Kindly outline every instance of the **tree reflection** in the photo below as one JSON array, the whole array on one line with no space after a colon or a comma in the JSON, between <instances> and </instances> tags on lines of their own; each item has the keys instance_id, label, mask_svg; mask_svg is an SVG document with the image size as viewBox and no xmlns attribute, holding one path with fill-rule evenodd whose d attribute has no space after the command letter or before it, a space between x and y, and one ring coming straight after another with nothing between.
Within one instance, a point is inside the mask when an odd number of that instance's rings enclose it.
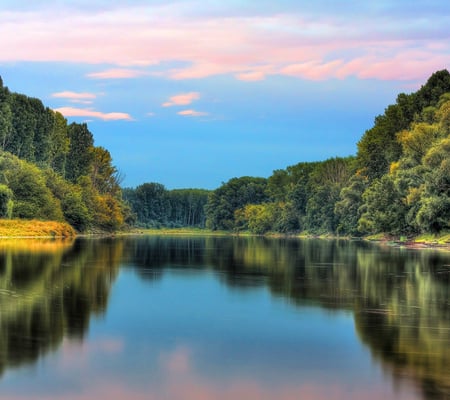
<instances>
[{"instance_id":1,"label":"tree reflection","mask_svg":"<svg viewBox=\"0 0 450 400\"><path fill-rule=\"evenodd\" d=\"M0 242L0 374L7 368L35 361L43 354L60 345L64 336L82 338L88 328L91 316L105 312L111 287L120 265L133 267L142 279L155 281L162 278L166 270L214 270L221 282L234 290L245 291L255 287L267 287L274 296L281 297L296 305L316 305L330 310L343 309L353 312L356 331L362 342L369 347L374 358L398 380L411 379L419 385L427 399L444 399L450 396L450 254L436 251L419 251L373 245L369 243L338 240L311 240L226 237L129 237L99 240L78 240L74 243L50 241Z\"/></svg>"},{"instance_id":2,"label":"tree reflection","mask_svg":"<svg viewBox=\"0 0 450 400\"><path fill-rule=\"evenodd\" d=\"M59 346L65 336L82 338L88 327L90 315L105 312L109 291L117 272L122 249L119 242L112 245L104 241L77 242L57 241L27 240L5 240L0 242L0 375L6 369L35 361L43 354Z\"/></svg>"},{"instance_id":3,"label":"tree reflection","mask_svg":"<svg viewBox=\"0 0 450 400\"><path fill-rule=\"evenodd\" d=\"M444 399L450 397L450 265L450 254L431 250L415 250L378 246L366 242L335 240L314 240L220 237L169 238L159 237L148 237L132 241L127 244L129 262L137 267L139 271L154 271L154 276L162 277L164 268L209 268L220 272L219 276L229 286L242 290L253 287L267 285L273 295L285 297L292 303L316 305L330 309L346 309L353 311L357 333L361 340L370 348L374 358L380 361L391 372L395 379L412 379L420 386L427 399Z\"/></svg>"}]
</instances>

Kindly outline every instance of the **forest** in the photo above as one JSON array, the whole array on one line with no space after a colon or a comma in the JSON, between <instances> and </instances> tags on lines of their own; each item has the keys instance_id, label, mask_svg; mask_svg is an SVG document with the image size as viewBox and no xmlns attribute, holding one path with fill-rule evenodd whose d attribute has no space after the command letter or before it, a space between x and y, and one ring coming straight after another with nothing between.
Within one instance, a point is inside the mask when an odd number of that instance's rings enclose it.
<instances>
[{"instance_id":1,"label":"forest","mask_svg":"<svg viewBox=\"0 0 450 400\"><path fill-rule=\"evenodd\" d=\"M274 172L269 178L252 177L248 176L233 178L208 194L205 202L206 191L202 193L196 204L205 203L202 216L200 206L196 215L199 225L208 229L239 232L248 231L256 234L275 233L300 233L357 236L380 233L412 236L424 233L436 234L450 230L450 74L446 69L433 74L417 92L409 94L399 94L395 104L387 106L383 115L375 117L374 126L366 131L358 143L356 156L338 157L316 162L302 162ZM167 201L167 193L156 183L127 191L132 209L137 217L138 222L152 225L152 220L164 225L171 219L167 217L172 207L163 206ZM149 217L150 210L156 213L154 217Z\"/></svg>"},{"instance_id":2,"label":"forest","mask_svg":"<svg viewBox=\"0 0 450 400\"><path fill-rule=\"evenodd\" d=\"M67 222L79 232L114 231L122 227L126 221L128 209L121 196L120 174L112 163L112 158L107 149L94 145L94 139L86 124L68 123L63 115L44 106L41 100L9 91L0 78L0 218L49 220Z\"/></svg>"},{"instance_id":3,"label":"forest","mask_svg":"<svg viewBox=\"0 0 450 400\"><path fill-rule=\"evenodd\" d=\"M232 178L213 191L198 189L167 190L161 183L145 183L135 188L121 188L121 175L113 164L110 153L104 148L95 146L93 136L86 124L69 123L62 115L44 106L40 100L10 92L0 79L0 217L66 221L79 232L114 231L128 227L196 227L237 232L246 231L257 234L274 233L302 233L356 236L380 233L396 235L412 235L450 231L450 74L446 69L434 73L417 92L397 95L396 103L388 106L382 115L376 117L373 126L364 133L357 145L357 155L314 162L303 162L275 171L267 178L245 176Z\"/></svg>"},{"instance_id":4,"label":"forest","mask_svg":"<svg viewBox=\"0 0 450 400\"><path fill-rule=\"evenodd\" d=\"M282 170L277 170L267 179L245 177L232 179L210 194L205 210L207 227L214 229L248 230L260 234L268 232L305 232L315 234L363 235L381 233L396 235L414 235L422 233L439 233L450 229L450 74L446 69L433 74L424 86L415 93L398 95L396 103L387 107L383 115L377 116L373 127L366 131L359 142L356 156L338 157L319 162L306 163L302 162Z\"/></svg>"}]
</instances>

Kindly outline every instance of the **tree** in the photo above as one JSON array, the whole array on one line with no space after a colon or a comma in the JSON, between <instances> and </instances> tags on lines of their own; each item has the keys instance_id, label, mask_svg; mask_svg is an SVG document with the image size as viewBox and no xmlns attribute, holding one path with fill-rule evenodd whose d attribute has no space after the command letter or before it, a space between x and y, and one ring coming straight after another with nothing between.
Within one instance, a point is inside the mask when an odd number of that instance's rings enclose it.
<instances>
[{"instance_id":1,"label":"tree","mask_svg":"<svg viewBox=\"0 0 450 400\"><path fill-rule=\"evenodd\" d=\"M11 218L13 210L13 193L11 189L7 186L3 184L0 184L0 218Z\"/></svg>"},{"instance_id":2,"label":"tree","mask_svg":"<svg viewBox=\"0 0 450 400\"><path fill-rule=\"evenodd\" d=\"M9 144L12 136L13 131L12 118L12 114L10 106L8 102L2 102L0 105L0 149L5 150Z\"/></svg>"},{"instance_id":3,"label":"tree","mask_svg":"<svg viewBox=\"0 0 450 400\"><path fill-rule=\"evenodd\" d=\"M216 230L224 229L227 230L233 230L235 227L235 211L243 207L248 204L260 204L268 200L266 192L267 180L263 178L247 177L233 178L214 191L210 193L205 209L206 217L206 226L211 229Z\"/></svg>"},{"instance_id":4,"label":"tree","mask_svg":"<svg viewBox=\"0 0 450 400\"><path fill-rule=\"evenodd\" d=\"M411 129L401 131L398 135L398 140L402 147L403 151L403 157L408 157L417 165L421 163L422 158L433 143L439 136L439 126L436 124L422 123L416 123L412 125Z\"/></svg>"},{"instance_id":5,"label":"tree","mask_svg":"<svg viewBox=\"0 0 450 400\"><path fill-rule=\"evenodd\" d=\"M119 194L120 188L119 175L115 166L112 165L112 158L108 150L102 147L92 147L92 163L91 178L93 186L98 192L103 194L107 193L113 195Z\"/></svg>"},{"instance_id":6,"label":"tree","mask_svg":"<svg viewBox=\"0 0 450 400\"><path fill-rule=\"evenodd\" d=\"M67 156L65 173L66 179L72 182L76 182L79 177L88 175L91 170L93 159L93 147L94 143L92 134L85 123L81 124L71 123L68 128L68 136L70 141L68 154Z\"/></svg>"},{"instance_id":7,"label":"tree","mask_svg":"<svg viewBox=\"0 0 450 400\"><path fill-rule=\"evenodd\" d=\"M308 196L305 210L304 227L308 230L315 233L336 232L338 223L338 219L335 213L335 206L338 201L341 190L347 184L353 170L353 157L343 158L336 157L317 164L311 173L309 185L310 190Z\"/></svg>"},{"instance_id":8,"label":"tree","mask_svg":"<svg viewBox=\"0 0 450 400\"><path fill-rule=\"evenodd\" d=\"M51 190L54 197L60 201L62 211L65 219L73 228L79 232L84 232L93 225L94 217L92 210L89 210L83 199L83 190L79 185L68 182L62 176L50 169L44 170L47 187Z\"/></svg>"},{"instance_id":9,"label":"tree","mask_svg":"<svg viewBox=\"0 0 450 400\"><path fill-rule=\"evenodd\" d=\"M167 200L166 189L162 184L156 183L144 183L136 188L132 199L131 200L131 205L133 210L137 216L137 220L145 226L152 227L166 224L167 218L168 204Z\"/></svg>"},{"instance_id":10,"label":"tree","mask_svg":"<svg viewBox=\"0 0 450 400\"><path fill-rule=\"evenodd\" d=\"M394 183L393 177L389 175L384 175L383 177L374 181L372 185L367 188L363 195L363 206L360 208L362 213L359 222L358 228L361 232L374 233L384 232L394 234L400 234L406 232L406 224L405 220L406 210L404 203L402 201L402 197Z\"/></svg>"},{"instance_id":11,"label":"tree","mask_svg":"<svg viewBox=\"0 0 450 400\"><path fill-rule=\"evenodd\" d=\"M55 198L50 190L46 185L46 178L40 169L36 166L32 164L5 153L0 158L0 170L3 174L3 178L12 192L13 193L14 205L12 217L17 218L63 221L63 214L61 208L60 202Z\"/></svg>"},{"instance_id":12,"label":"tree","mask_svg":"<svg viewBox=\"0 0 450 400\"><path fill-rule=\"evenodd\" d=\"M50 132L49 159L50 157L49 165L53 170L64 176L66 175L66 161L70 146L70 140L68 134L68 128L67 121L61 113L48 110L51 116L52 124L50 128Z\"/></svg>"},{"instance_id":13,"label":"tree","mask_svg":"<svg viewBox=\"0 0 450 400\"><path fill-rule=\"evenodd\" d=\"M235 226L241 229L248 229L250 232L258 234L263 234L271 230L274 226L276 221L279 217L279 209L275 203L266 203L262 204L248 204L244 207L235 211Z\"/></svg>"},{"instance_id":14,"label":"tree","mask_svg":"<svg viewBox=\"0 0 450 400\"><path fill-rule=\"evenodd\" d=\"M366 131L358 144L357 160L359 169L363 169L370 181L381 177L389 171L390 164L399 160L402 154L402 149L400 144L396 138L399 132L409 129L410 125L425 108L436 106L443 94L450 91L450 74L446 69L435 73L430 77L425 85L415 93L409 95L401 94L397 97L397 103L387 107L384 114L376 117L374 127Z\"/></svg>"},{"instance_id":15,"label":"tree","mask_svg":"<svg viewBox=\"0 0 450 400\"><path fill-rule=\"evenodd\" d=\"M368 185L368 179L359 171L349 179L348 183L341 191L339 197L339 201L336 202L334 211L338 219L337 233L356 235L361 234L358 230L358 221L361 216L362 196Z\"/></svg>"},{"instance_id":16,"label":"tree","mask_svg":"<svg viewBox=\"0 0 450 400\"><path fill-rule=\"evenodd\" d=\"M28 97L20 94L12 93L8 99L12 115L12 136L4 150L6 150L19 157L28 161L34 161L34 136L36 128L36 116L33 111Z\"/></svg>"}]
</instances>

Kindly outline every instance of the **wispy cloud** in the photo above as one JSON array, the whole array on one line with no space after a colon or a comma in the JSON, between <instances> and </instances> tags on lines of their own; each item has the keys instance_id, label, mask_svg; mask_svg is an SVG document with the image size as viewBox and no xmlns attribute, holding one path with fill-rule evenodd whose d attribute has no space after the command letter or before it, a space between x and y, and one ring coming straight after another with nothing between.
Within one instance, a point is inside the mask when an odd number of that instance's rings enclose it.
<instances>
[{"instance_id":1,"label":"wispy cloud","mask_svg":"<svg viewBox=\"0 0 450 400\"><path fill-rule=\"evenodd\" d=\"M198 100L200 97L200 93L196 92L190 92L188 93L184 93L176 95L173 96L169 98L169 101L163 103L162 105L163 107L180 106L187 105L191 104L194 100Z\"/></svg>"},{"instance_id":2,"label":"wispy cloud","mask_svg":"<svg viewBox=\"0 0 450 400\"><path fill-rule=\"evenodd\" d=\"M186 116L197 117L210 115L208 113L194 110L193 109L189 109L187 110L180 111L176 114L183 116Z\"/></svg>"},{"instance_id":3,"label":"wispy cloud","mask_svg":"<svg viewBox=\"0 0 450 400\"><path fill-rule=\"evenodd\" d=\"M140 70L132 69L116 68L114 69L110 69L98 72L88 73L86 76L93 79L125 79L136 78L142 76L146 74L144 71Z\"/></svg>"},{"instance_id":4,"label":"wispy cloud","mask_svg":"<svg viewBox=\"0 0 450 400\"><path fill-rule=\"evenodd\" d=\"M134 119L128 114L120 112L114 112L106 113L98 111L91 109L87 109L71 107L63 107L59 108L56 108L55 111L59 112L66 117L89 117L99 119L106 121L121 120L126 120L130 121Z\"/></svg>"},{"instance_id":5,"label":"wispy cloud","mask_svg":"<svg viewBox=\"0 0 450 400\"><path fill-rule=\"evenodd\" d=\"M94 99L97 97L96 94L87 92L81 92L65 91L61 91L63 92L58 92L51 94L51 97L58 98L62 98L72 100L79 100Z\"/></svg>"},{"instance_id":6,"label":"wispy cloud","mask_svg":"<svg viewBox=\"0 0 450 400\"><path fill-rule=\"evenodd\" d=\"M284 2L279 6L265 0L256 7L250 6L202 4L201 12L196 1L176 2L141 2L126 6L82 8L79 0L69 10L59 7L43 7L28 11L18 9L0 10L0 61L57 61L96 64L107 64L118 67L87 74L91 79L121 79L137 77L148 74L142 66L160 64L159 75L170 79L197 79L228 73L241 80L256 81L274 74L315 80L347 77L406 80L426 78L431 72L450 66L449 18L450 6L444 4L439 7L416 3L407 10L393 1L358 5L333 6L329 1L322 0L313 5L303 2ZM388 71L391 60L402 60ZM185 66L176 68L163 68L171 63ZM122 66L139 66L139 68L122 68Z\"/></svg>"}]
</instances>

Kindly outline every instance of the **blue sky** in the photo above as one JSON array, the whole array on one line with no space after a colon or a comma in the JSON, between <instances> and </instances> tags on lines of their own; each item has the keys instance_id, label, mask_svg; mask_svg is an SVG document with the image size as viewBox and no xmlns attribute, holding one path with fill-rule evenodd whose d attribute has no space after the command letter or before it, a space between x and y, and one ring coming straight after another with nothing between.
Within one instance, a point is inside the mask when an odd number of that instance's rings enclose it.
<instances>
[{"instance_id":1,"label":"blue sky","mask_svg":"<svg viewBox=\"0 0 450 400\"><path fill-rule=\"evenodd\" d=\"M135 186L145 182L161 182L168 188L199 187L213 189L235 176L269 176L273 171L301 161L323 160L329 157L355 154L357 141L387 105L393 103L398 93L416 91L434 71L450 67L450 4L446 1L301 1L203 1L189 0L167 1L86 1L17 1L1 0L0 8L0 74L9 89L40 98L48 106L63 113L69 121L87 122L97 144L111 151L115 164L124 176L123 186Z\"/></svg>"}]
</instances>

